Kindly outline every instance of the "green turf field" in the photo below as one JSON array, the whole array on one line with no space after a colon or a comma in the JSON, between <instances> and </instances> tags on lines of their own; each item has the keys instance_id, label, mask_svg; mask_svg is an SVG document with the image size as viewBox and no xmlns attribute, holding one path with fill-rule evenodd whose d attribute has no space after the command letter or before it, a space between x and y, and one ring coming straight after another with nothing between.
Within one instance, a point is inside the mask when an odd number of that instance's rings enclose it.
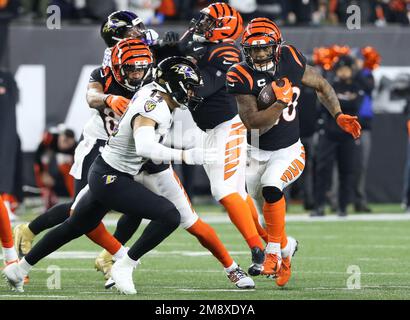
<instances>
[{"instance_id":1,"label":"green turf field","mask_svg":"<svg viewBox=\"0 0 410 320\"><path fill-rule=\"evenodd\" d=\"M237 290L227 279L217 261L202 248L193 237L183 230L178 230L150 254L143 258L142 263L134 273L134 280L139 294L133 296L119 295L115 290L105 290L103 277L93 269L93 263L99 249L84 236L60 249L65 259L51 258L41 261L31 273L30 284L25 286L25 293L19 294L10 291L3 280L0 284L0 299L181 299L216 300L231 299L236 300L249 299L410 299L410 244L410 221L342 221L320 221L296 222L291 221L287 225L288 234L298 238L300 247L293 261L293 277L285 288L278 288L272 280L261 277L255 278L257 289L248 291ZM250 255L246 245L240 235L232 225L227 223L214 223L214 227L238 263L246 269L250 263ZM357 266L360 270L360 289L348 289L349 266ZM47 289L47 281L53 283L53 274L47 272L47 268L54 265L61 269L61 289ZM223 215L216 210L211 216ZM81 254L81 258L66 258Z\"/></svg>"}]
</instances>

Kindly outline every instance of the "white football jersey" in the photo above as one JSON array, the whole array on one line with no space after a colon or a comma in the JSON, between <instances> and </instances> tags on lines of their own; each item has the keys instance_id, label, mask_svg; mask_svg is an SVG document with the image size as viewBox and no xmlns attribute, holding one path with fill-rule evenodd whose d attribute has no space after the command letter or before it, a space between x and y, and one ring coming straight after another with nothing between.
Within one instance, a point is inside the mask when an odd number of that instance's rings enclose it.
<instances>
[{"instance_id":1,"label":"white football jersey","mask_svg":"<svg viewBox=\"0 0 410 320\"><path fill-rule=\"evenodd\" d=\"M121 119L118 126L108 141L101 155L106 163L117 170L132 175L138 174L142 166L148 159L137 156L134 141L132 124L136 116L140 115L153 120L157 123L155 129L157 142L164 142L171 127L173 119L173 114L170 110L167 104L159 94L154 92L155 88L153 84L148 84L139 90L133 97L127 110Z\"/></svg>"}]
</instances>

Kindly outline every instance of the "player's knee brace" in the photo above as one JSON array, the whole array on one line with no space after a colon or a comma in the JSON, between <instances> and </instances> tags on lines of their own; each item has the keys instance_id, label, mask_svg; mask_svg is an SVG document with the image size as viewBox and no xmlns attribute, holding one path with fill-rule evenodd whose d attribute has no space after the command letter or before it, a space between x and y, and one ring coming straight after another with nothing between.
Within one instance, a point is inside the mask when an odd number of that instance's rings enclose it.
<instances>
[{"instance_id":1,"label":"player's knee brace","mask_svg":"<svg viewBox=\"0 0 410 320\"><path fill-rule=\"evenodd\" d=\"M280 200L283 196L283 192L279 189L277 187L267 186L268 187L263 187L262 192L263 197L267 203L274 203Z\"/></svg>"}]
</instances>

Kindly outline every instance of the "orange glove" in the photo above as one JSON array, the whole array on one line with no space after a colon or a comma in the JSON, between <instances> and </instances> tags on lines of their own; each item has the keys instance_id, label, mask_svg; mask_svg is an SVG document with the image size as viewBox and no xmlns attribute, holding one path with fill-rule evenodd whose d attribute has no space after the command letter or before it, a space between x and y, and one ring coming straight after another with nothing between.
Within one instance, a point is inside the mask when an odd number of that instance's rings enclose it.
<instances>
[{"instance_id":1,"label":"orange glove","mask_svg":"<svg viewBox=\"0 0 410 320\"><path fill-rule=\"evenodd\" d=\"M277 101L279 101L287 105L292 102L293 92L292 85L290 81L286 78L283 78L272 82L272 88L275 94Z\"/></svg>"},{"instance_id":2,"label":"orange glove","mask_svg":"<svg viewBox=\"0 0 410 320\"><path fill-rule=\"evenodd\" d=\"M335 117L336 121L340 128L346 132L351 134L355 140L356 139L359 138L361 134L361 126L357 120L359 118L356 116L352 116L339 112Z\"/></svg>"},{"instance_id":3,"label":"orange glove","mask_svg":"<svg viewBox=\"0 0 410 320\"><path fill-rule=\"evenodd\" d=\"M124 97L115 95L108 95L105 100L106 105L112 109L115 113L121 116L125 111L127 108L130 101L130 100Z\"/></svg>"}]
</instances>

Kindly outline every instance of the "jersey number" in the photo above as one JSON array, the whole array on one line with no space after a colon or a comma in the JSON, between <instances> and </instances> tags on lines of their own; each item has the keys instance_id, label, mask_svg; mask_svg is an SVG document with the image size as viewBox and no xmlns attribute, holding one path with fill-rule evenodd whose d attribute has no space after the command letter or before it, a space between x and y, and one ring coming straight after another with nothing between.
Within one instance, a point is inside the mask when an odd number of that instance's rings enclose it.
<instances>
[{"instance_id":1,"label":"jersey number","mask_svg":"<svg viewBox=\"0 0 410 320\"><path fill-rule=\"evenodd\" d=\"M297 87L292 87L294 95L292 101L288 106L288 107L283 110L282 115L275 123L274 125L277 125L281 119L281 118L285 121L289 122L293 121L296 117L296 112L297 112L296 108L298 104L298 99L300 95L300 89Z\"/></svg>"}]
</instances>

